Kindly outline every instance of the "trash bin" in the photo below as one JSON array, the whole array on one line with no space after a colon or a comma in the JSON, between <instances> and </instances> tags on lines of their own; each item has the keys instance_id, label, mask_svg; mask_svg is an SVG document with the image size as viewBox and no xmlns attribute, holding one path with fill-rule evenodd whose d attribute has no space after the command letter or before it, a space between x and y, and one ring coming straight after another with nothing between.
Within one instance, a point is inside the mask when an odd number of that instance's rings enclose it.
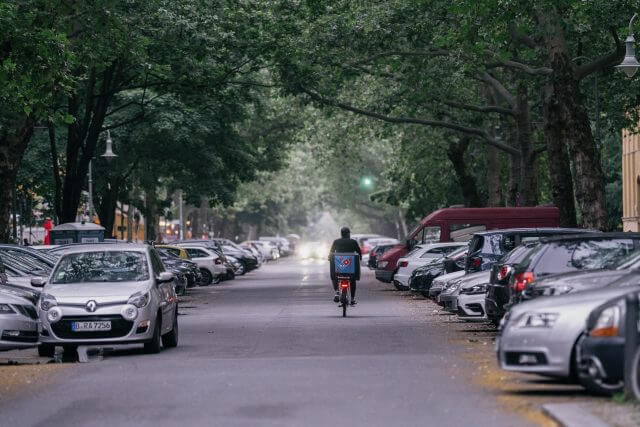
<instances>
[{"instance_id":1,"label":"trash bin","mask_svg":"<svg viewBox=\"0 0 640 427\"><path fill-rule=\"evenodd\" d=\"M50 232L51 245L58 245L74 243L96 243L104 241L104 227L97 224L85 222L74 222L61 224L53 228Z\"/></svg>"}]
</instances>

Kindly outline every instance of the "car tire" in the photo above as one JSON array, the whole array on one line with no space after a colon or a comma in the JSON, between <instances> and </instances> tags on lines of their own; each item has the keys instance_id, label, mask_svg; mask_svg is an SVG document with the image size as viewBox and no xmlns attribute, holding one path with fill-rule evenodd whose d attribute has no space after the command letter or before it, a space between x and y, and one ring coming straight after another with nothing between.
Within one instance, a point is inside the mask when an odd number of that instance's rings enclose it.
<instances>
[{"instance_id":1,"label":"car tire","mask_svg":"<svg viewBox=\"0 0 640 427\"><path fill-rule=\"evenodd\" d=\"M160 352L162 343L161 342L161 318L160 314L158 314L155 321L155 325L152 338L144 344L144 349L145 353L150 354L156 354Z\"/></svg>"},{"instance_id":2,"label":"car tire","mask_svg":"<svg viewBox=\"0 0 640 427\"><path fill-rule=\"evenodd\" d=\"M241 261L240 266L236 272L235 271L235 275L243 276L246 272L246 267L244 263L242 262Z\"/></svg>"},{"instance_id":3,"label":"car tire","mask_svg":"<svg viewBox=\"0 0 640 427\"><path fill-rule=\"evenodd\" d=\"M44 343L38 345L38 355L41 357L47 357L51 358L54 357L55 351L55 346L50 344L44 344Z\"/></svg>"},{"instance_id":4,"label":"car tire","mask_svg":"<svg viewBox=\"0 0 640 427\"><path fill-rule=\"evenodd\" d=\"M612 396L624 390L624 384L622 381L615 384L609 384L595 379L588 375L583 375L579 375L579 380L580 384L592 394L600 396Z\"/></svg>"},{"instance_id":5,"label":"car tire","mask_svg":"<svg viewBox=\"0 0 640 427\"><path fill-rule=\"evenodd\" d=\"M162 345L167 348L173 348L177 347L178 343L179 336L178 317L178 309L176 305L172 330L168 333L162 336Z\"/></svg>"},{"instance_id":6,"label":"car tire","mask_svg":"<svg viewBox=\"0 0 640 427\"><path fill-rule=\"evenodd\" d=\"M219 275L215 275L217 276L214 276L212 280L212 284L219 284L221 281L221 276Z\"/></svg>"},{"instance_id":7,"label":"car tire","mask_svg":"<svg viewBox=\"0 0 640 427\"><path fill-rule=\"evenodd\" d=\"M206 269L202 268L200 270L202 274L202 282L204 286L208 286L212 283L213 279L213 277L210 271Z\"/></svg>"},{"instance_id":8,"label":"car tire","mask_svg":"<svg viewBox=\"0 0 640 427\"><path fill-rule=\"evenodd\" d=\"M226 275L224 280L234 280L235 278L235 273L232 271L228 271Z\"/></svg>"}]
</instances>

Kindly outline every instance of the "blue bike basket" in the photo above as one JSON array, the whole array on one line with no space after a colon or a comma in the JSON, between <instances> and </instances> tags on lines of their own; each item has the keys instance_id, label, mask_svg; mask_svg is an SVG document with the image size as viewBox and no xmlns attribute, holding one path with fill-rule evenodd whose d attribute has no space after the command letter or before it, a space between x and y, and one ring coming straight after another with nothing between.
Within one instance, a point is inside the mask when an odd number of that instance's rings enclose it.
<instances>
[{"instance_id":1,"label":"blue bike basket","mask_svg":"<svg viewBox=\"0 0 640 427\"><path fill-rule=\"evenodd\" d=\"M340 274L355 275L356 271L356 261L355 259L356 255L348 254L343 255L335 254L334 257L335 273Z\"/></svg>"}]
</instances>

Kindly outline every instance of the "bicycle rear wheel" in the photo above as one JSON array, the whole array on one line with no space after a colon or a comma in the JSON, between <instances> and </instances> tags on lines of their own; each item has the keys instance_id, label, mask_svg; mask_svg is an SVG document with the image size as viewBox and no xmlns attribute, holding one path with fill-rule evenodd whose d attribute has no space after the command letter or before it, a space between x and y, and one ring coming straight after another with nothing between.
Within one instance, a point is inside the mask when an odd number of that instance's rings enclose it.
<instances>
[{"instance_id":1,"label":"bicycle rear wheel","mask_svg":"<svg viewBox=\"0 0 640 427\"><path fill-rule=\"evenodd\" d=\"M341 293L341 301L343 313L342 314L343 317L346 317L347 313L348 299L348 292L345 290L344 289Z\"/></svg>"}]
</instances>

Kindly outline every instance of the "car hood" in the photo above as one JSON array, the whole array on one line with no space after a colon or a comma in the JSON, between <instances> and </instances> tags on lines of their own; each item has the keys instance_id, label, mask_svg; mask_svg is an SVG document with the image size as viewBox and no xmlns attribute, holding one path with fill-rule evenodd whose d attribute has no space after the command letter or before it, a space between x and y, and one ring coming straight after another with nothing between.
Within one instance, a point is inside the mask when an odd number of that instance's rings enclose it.
<instances>
[{"instance_id":1,"label":"car hood","mask_svg":"<svg viewBox=\"0 0 640 427\"><path fill-rule=\"evenodd\" d=\"M88 297L92 298L107 297L123 297L127 298L131 295L137 292L146 291L149 289L148 282L96 282L94 283L81 283L59 284L47 284L44 288L44 292L52 295L57 298L84 298Z\"/></svg>"},{"instance_id":2,"label":"car hood","mask_svg":"<svg viewBox=\"0 0 640 427\"><path fill-rule=\"evenodd\" d=\"M483 271L479 272L468 274L462 277L459 283L461 289L468 288L472 287L476 285L485 283L489 283L491 272L489 271Z\"/></svg>"},{"instance_id":3,"label":"car hood","mask_svg":"<svg viewBox=\"0 0 640 427\"><path fill-rule=\"evenodd\" d=\"M615 297L626 293L634 289L639 290L640 286L618 286L614 287L609 287L592 290L549 297L542 297L524 302L516 305L511 308L511 317L513 318L525 312L535 311L550 312L566 310L570 310L574 308L585 307L591 309L608 300Z\"/></svg>"},{"instance_id":4,"label":"car hood","mask_svg":"<svg viewBox=\"0 0 640 427\"><path fill-rule=\"evenodd\" d=\"M451 280L458 279L465 275L464 269L460 271L458 271L439 276L439 277L434 280L434 284L437 280L438 283L445 283Z\"/></svg>"}]
</instances>

